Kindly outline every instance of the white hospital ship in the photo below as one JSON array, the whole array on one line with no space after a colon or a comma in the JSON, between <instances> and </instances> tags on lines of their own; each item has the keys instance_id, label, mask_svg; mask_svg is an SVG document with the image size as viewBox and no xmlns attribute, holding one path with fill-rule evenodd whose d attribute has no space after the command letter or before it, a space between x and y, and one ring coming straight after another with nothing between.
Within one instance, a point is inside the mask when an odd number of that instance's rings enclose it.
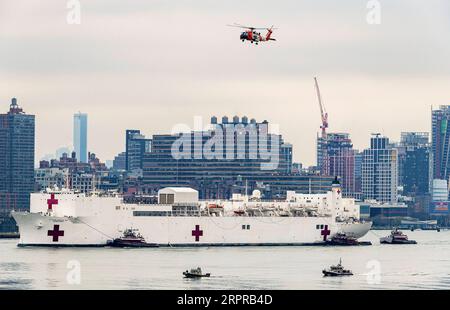
<instances>
[{"instance_id":1,"label":"white hospital ship","mask_svg":"<svg viewBox=\"0 0 450 310\"><path fill-rule=\"evenodd\" d=\"M371 229L371 223L359 221L359 207L353 199L343 198L339 182L334 181L330 192L323 194L299 194L288 190L286 201L262 201L258 191L254 191L252 196L234 194L231 200L202 201L198 199L198 192L190 188L172 187L161 189L158 193L158 204L125 203L120 195L108 195L96 193L88 195L67 190L48 189L44 192L31 194L31 205L30 212L11 212L19 228L20 235L19 246L104 246L121 237L126 230L135 229L149 243L161 246L217 246L272 245L304 245L323 244L339 232L355 238L361 238Z\"/></svg>"}]
</instances>

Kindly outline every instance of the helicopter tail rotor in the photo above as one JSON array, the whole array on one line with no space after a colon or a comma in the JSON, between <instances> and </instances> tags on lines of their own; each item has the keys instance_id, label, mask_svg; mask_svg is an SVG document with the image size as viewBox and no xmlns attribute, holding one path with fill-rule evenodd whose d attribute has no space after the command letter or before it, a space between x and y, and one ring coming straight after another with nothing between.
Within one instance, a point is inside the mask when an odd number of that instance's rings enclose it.
<instances>
[{"instance_id":1,"label":"helicopter tail rotor","mask_svg":"<svg viewBox=\"0 0 450 310\"><path fill-rule=\"evenodd\" d=\"M271 38L271 36L273 32L274 28L275 30L276 28L275 29L273 25L269 28L267 28L268 34L267 32L266 39L267 41L271 40L273 41L277 41L273 38Z\"/></svg>"}]
</instances>

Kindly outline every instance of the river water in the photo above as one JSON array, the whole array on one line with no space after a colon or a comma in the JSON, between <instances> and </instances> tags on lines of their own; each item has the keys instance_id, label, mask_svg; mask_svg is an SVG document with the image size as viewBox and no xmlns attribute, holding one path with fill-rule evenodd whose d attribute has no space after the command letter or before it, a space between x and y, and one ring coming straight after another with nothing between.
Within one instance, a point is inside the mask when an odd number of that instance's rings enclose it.
<instances>
[{"instance_id":1,"label":"river water","mask_svg":"<svg viewBox=\"0 0 450 310\"><path fill-rule=\"evenodd\" d=\"M389 231L371 231L362 240L372 241L373 246L339 247L220 247L198 248L156 248L128 249L106 248L19 248L15 239L0 239L0 289L221 289L406 289L450 289L450 231L406 231L409 237L417 241L418 245L380 245L378 241L379 237L389 234ZM341 257L343 265L354 272L353 277L330 278L322 276L322 269L338 262ZM183 279L182 272L187 269L201 265L204 272L211 272L211 278L195 279Z\"/></svg>"}]
</instances>

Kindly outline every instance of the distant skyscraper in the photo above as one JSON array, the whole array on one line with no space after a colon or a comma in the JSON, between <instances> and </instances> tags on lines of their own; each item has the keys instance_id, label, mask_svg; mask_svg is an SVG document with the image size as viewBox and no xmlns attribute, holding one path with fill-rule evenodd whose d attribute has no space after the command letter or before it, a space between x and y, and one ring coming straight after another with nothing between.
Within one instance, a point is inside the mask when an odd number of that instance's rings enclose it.
<instances>
[{"instance_id":1,"label":"distant skyscraper","mask_svg":"<svg viewBox=\"0 0 450 310\"><path fill-rule=\"evenodd\" d=\"M371 137L370 148L363 151L362 172L362 188L363 198L368 199L373 199L385 203L397 203L398 169L397 160L397 149L393 148L389 145L389 139L378 134Z\"/></svg>"},{"instance_id":2,"label":"distant skyscraper","mask_svg":"<svg viewBox=\"0 0 450 310\"><path fill-rule=\"evenodd\" d=\"M74 116L74 125L73 136L74 150L76 153L76 157L79 162L87 163L88 158L87 143L87 114L81 113L75 113Z\"/></svg>"},{"instance_id":3,"label":"distant skyscraper","mask_svg":"<svg viewBox=\"0 0 450 310\"><path fill-rule=\"evenodd\" d=\"M322 175L333 176L339 176L341 182L344 196L354 196L355 192L355 150L353 149L353 145L348 133L327 133L326 138L320 137L317 138L317 163Z\"/></svg>"},{"instance_id":4,"label":"distant skyscraper","mask_svg":"<svg viewBox=\"0 0 450 310\"><path fill-rule=\"evenodd\" d=\"M140 133L140 130L126 130L126 141L125 164L126 170L130 172L138 170L143 168L143 159L144 153L151 151L151 139L146 139L145 136Z\"/></svg>"},{"instance_id":5,"label":"distant skyscraper","mask_svg":"<svg viewBox=\"0 0 450 310\"><path fill-rule=\"evenodd\" d=\"M34 166L35 144L35 115L26 115L17 103L17 99L13 98L11 103L9 112L6 114L0 114L0 226L0 230L5 229L2 218L6 219L4 223L12 223L8 220L11 209L21 210L28 210L30 203L30 193L34 188ZM15 225L11 225L7 230L13 229Z\"/></svg>"},{"instance_id":6,"label":"distant skyscraper","mask_svg":"<svg viewBox=\"0 0 450 310\"><path fill-rule=\"evenodd\" d=\"M449 124L450 120L450 106L440 106L439 110L432 110L432 142L433 164L433 171L434 179L442 179L447 180L449 179L450 165L450 128Z\"/></svg>"}]
</instances>

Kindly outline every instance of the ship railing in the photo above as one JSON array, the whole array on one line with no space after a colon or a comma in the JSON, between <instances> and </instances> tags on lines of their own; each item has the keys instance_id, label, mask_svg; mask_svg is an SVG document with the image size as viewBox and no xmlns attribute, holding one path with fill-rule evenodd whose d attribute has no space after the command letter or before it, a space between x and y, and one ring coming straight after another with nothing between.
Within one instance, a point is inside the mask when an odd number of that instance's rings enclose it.
<instances>
[{"instance_id":1,"label":"ship railing","mask_svg":"<svg viewBox=\"0 0 450 310\"><path fill-rule=\"evenodd\" d=\"M200 216L200 212L198 211L189 211L185 212L181 211L133 211L133 216L167 216L172 217L176 216L180 217L185 216Z\"/></svg>"},{"instance_id":2,"label":"ship railing","mask_svg":"<svg viewBox=\"0 0 450 310\"><path fill-rule=\"evenodd\" d=\"M191 210L193 211L172 211L171 210L172 216L199 216L201 215L200 211L195 211Z\"/></svg>"}]
</instances>

